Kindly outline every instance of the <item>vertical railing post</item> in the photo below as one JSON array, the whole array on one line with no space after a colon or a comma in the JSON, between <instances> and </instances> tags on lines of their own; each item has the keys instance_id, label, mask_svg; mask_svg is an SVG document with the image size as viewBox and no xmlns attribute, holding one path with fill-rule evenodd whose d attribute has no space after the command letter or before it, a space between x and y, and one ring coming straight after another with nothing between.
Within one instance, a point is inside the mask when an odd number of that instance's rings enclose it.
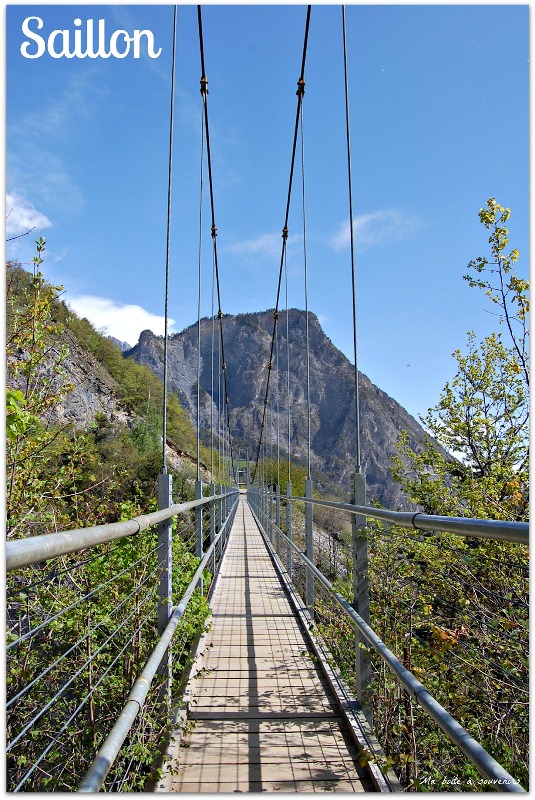
<instances>
[{"instance_id":1,"label":"vertical railing post","mask_svg":"<svg viewBox=\"0 0 535 800\"><path fill-rule=\"evenodd\" d=\"M366 533L366 517L362 515L352 515L353 567L353 607L366 623L370 623L368 560L368 545ZM360 633L356 630L355 644L356 698L366 716L371 719L371 705L369 701L370 665L368 654L364 648L365 641ZM362 472L352 473L352 501L354 505L364 506L366 502L365 477Z\"/></svg>"},{"instance_id":2,"label":"vertical railing post","mask_svg":"<svg viewBox=\"0 0 535 800\"><path fill-rule=\"evenodd\" d=\"M216 534L216 513L215 502L212 498L209 508L210 518L210 544L214 541ZM213 567L212 571L214 578L217 566L217 556L216 551L217 547L214 547L212 554L212 563ZM212 479L210 483L209 488L210 496L213 498L215 494L215 485Z\"/></svg>"},{"instance_id":3,"label":"vertical railing post","mask_svg":"<svg viewBox=\"0 0 535 800\"><path fill-rule=\"evenodd\" d=\"M157 619L159 636L161 636L167 626L172 610L172 518L158 523L158 562L159 574ZM160 700L166 711L170 712L171 696L171 651L169 647L158 668L158 674L162 676L163 680L160 692ZM158 510L169 508L172 504L172 476L165 472L158 475Z\"/></svg>"},{"instance_id":4,"label":"vertical railing post","mask_svg":"<svg viewBox=\"0 0 535 800\"><path fill-rule=\"evenodd\" d=\"M314 564L313 518L313 507L311 503L305 503L305 532L306 556ZM313 620L314 617L314 604L315 600L314 593L314 577L311 571L307 568L306 573L306 605ZM305 484L305 498L312 498L313 485L311 478L307 478Z\"/></svg>"},{"instance_id":5,"label":"vertical railing post","mask_svg":"<svg viewBox=\"0 0 535 800\"><path fill-rule=\"evenodd\" d=\"M203 552L203 506L199 506L195 508L196 531L195 546L195 556L202 560ZM203 485L202 480L197 479L195 482L195 499L201 499L203 495ZM201 578L197 587L203 592L203 582Z\"/></svg>"},{"instance_id":6,"label":"vertical railing post","mask_svg":"<svg viewBox=\"0 0 535 800\"><path fill-rule=\"evenodd\" d=\"M273 547L273 489L271 484L269 484L267 492L267 530L269 539Z\"/></svg>"},{"instance_id":7,"label":"vertical railing post","mask_svg":"<svg viewBox=\"0 0 535 800\"><path fill-rule=\"evenodd\" d=\"M223 500L222 498L219 502L219 531L222 528L224 519L223 512ZM220 482L219 485L219 495L223 495L223 486Z\"/></svg>"},{"instance_id":8,"label":"vertical railing post","mask_svg":"<svg viewBox=\"0 0 535 800\"><path fill-rule=\"evenodd\" d=\"M292 493L292 489L291 482L288 480L286 490L286 534L290 542L292 541L292 503L291 499ZM292 548L288 543L287 550L287 571L291 582L293 578L292 571Z\"/></svg>"},{"instance_id":9,"label":"vertical railing post","mask_svg":"<svg viewBox=\"0 0 535 800\"><path fill-rule=\"evenodd\" d=\"M281 525L281 489L279 484L277 482L276 489L276 504L275 508L276 540L276 551L280 558L281 550L280 525Z\"/></svg>"},{"instance_id":10,"label":"vertical railing post","mask_svg":"<svg viewBox=\"0 0 535 800\"><path fill-rule=\"evenodd\" d=\"M210 505L210 544L214 541L216 534L216 514L215 501L212 501ZM209 488L211 497L214 497L215 493L215 484L211 481Z\"/></svg>"}]
</instances>

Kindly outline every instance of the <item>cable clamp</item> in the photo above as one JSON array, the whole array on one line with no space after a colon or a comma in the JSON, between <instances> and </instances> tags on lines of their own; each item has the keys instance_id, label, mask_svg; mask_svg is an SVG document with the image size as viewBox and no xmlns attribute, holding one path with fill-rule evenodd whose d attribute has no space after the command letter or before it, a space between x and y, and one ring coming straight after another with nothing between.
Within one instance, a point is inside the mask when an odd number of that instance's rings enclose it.
<instances>
[{"instance_id":1,"label":"cable clamp","mask_svg":"<svg viewBox=\"0 0 535 800\"><path fill-rule=\"evenodd\" d=\"M223 315L222 311L220 308L218 311L218 319L222 319Z\"/></svg>"},{"instance_id":2,"label":"cable clamp","mask_svg":"<svg viewBox=\"0 0 535 800\"><path fill-rule=\"evenodd\" d=\"M209 92L207 86L208 86L208 82L207 77L203 75L200 80L200 87L201 85L200 91L201 95L206 96Z\"/></svg>"},{"instance_id":3,"label":"cable clamp","mask_svg":"<svg viewBox=\"0 0 535 800\"><path fill-rule=\"evenodd\" d=\"M288 237L288 228L289 227L285 226L282 231L282 237L285 241Z\"/></svg>"},{"instance_id":4,"label":"cable clamp","mask_svg":"<svg viewBox=\"0 0 535 800\"><path fill-rule=\"evenodd\" d=\"M214 223L211 228L211 234L212 238L215 238L217 235L217 228Z\"/></svg>"},{"instance_id":5,"label":"cable clamp","mask_svg":"<svg viewBox=\"0 0 535 800\"><path fill-rule=\"evenodd\" d=\"M303 77L301 77L298 81L297 85L298 87L298 91L297 89L296 95L301 97L304 95L305 91L305 81Z\"/></svg>"},{"instance_id":6,"label":"cable clamp","mask_svg":"<svg viewBox=\"0 0 535 800\"><path fill-rule=\"evenodd\" d=\"M277 310L275 310L273 315L275 320L278 320L279 318L279 311Z\"/></svg>"}]
</instances>

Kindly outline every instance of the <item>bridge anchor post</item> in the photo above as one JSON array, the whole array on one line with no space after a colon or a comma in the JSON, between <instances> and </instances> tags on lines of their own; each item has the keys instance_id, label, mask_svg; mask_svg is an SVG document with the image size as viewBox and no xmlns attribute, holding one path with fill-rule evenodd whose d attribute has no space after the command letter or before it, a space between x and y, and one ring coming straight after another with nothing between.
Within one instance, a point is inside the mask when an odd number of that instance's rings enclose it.
<instances>
[{"instance_id":1,"label":"bridge anchor post","mask_svg":"<svg viewBox=\"0 0 535 800\"><path fill-rule=\"evenodd\" d=\"M366 516L352 514L353 587L353 607L366 623L370 622L368 552L368 544L366 532ZM355 637L355 662L356 684L356 698L364 714L371 724L372 718L372 708L369 695L369 688L371 677L371 673L369 657L365 648L365 641L360 633L356 630ZM352 504L362 506L366 504L365 476L363 472L352 473Z\"/></svg>"}]
</instances>

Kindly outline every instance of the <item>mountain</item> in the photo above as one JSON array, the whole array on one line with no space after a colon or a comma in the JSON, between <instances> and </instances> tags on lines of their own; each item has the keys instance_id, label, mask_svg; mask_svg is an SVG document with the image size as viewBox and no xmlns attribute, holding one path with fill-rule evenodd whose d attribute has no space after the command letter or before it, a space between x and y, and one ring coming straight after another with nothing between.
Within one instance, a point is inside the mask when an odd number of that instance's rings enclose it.
<instances>
[{"instance_id":1,"label":"mountain","mask_svg":"<svg viewBox=\"0 0 535 800\"><path fill-rule=\"evenodd\" d=\"M122 341L110 335L107 338L116 345L118 346L121 351L122 352L126 352L133 348L132 347L129 343Z\"/></svg>"},{"instance_id":2,"label":"mountain","mask_svg":"<svg viewBox=\"0 0 535 800\"><path fill-rule=\"evenodd\" d=\"M309 317L312 473L317 486L325 489L330 481L347 497L355 459L354 406L354 367L324 333L316 316L310 312ZM273 311L223 316L223 327L230 420L235 449L247 447L250 455L256 454L267 376L273 325ZM389 472L391 456L396 452L396 442L400 432L407 429L415 448L428 437L423 429L397 402L376 386L364 375L360 373L359 388L362 462L366 477L368 503L375 498L384 506L394 509L410 507ZM289 311L289 366L291 447L292 459L306 465L308 432L306 387L307 364L306 351L306 316L304 311L293 309ZM197 416L197 348L198 326L195 324L171 336L168 343L168 387L177 394L195 425ZM209 442L211 419L218 420L218 343L219 323L205 317L200 323L201 365L200 420L201 438ZM281 452L287 453L288 416L286 312L282 312L278 324L278 370ZM141 333L138 343L127 356L147 366L159 377L163 376L163 339L146 330ZM266 429L267 442L276 444L276 422L269 420ZM215 326L215 379L212 399L212 339ZM275 362L271 382L273 404L276 405L276 377Z\"/></svg>"}]
</instances>

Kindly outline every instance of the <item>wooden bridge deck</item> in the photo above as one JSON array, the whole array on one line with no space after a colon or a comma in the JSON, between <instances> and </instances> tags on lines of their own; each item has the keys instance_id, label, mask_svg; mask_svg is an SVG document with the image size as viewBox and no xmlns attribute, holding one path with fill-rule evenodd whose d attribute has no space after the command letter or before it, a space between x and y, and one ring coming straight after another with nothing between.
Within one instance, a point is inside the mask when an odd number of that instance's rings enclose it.
<instances>
[{"instance_id":1,"label":"wooden bridge deck","mask_svg":"<svg viewBox=\"0 0 535 800\"><path fill-rule=\"evenodd\" d=\"M355 759L356 750L347 733L344 720L325 679L313 660L311 651L243 495L240 500L218 581L212 598L213 626L204 643L201 676L194 680L189 715L193 726L176 749L170 772L160 785L160 791L194 793L277 791L286 792L374 792L372 783Z\"/></svg>"}]
</instances>

